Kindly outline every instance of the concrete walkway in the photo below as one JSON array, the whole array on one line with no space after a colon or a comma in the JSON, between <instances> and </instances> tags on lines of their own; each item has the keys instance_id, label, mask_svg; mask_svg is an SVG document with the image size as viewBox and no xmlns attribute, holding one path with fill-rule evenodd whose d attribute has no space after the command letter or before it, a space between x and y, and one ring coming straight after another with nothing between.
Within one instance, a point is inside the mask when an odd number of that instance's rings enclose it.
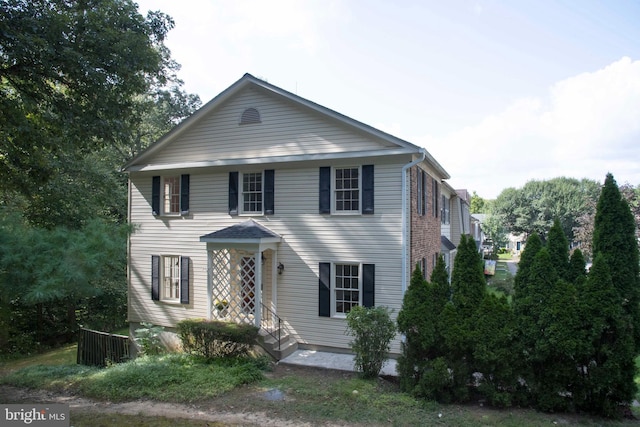
<instances>
[{"instance_id":1,"label":"concrete walkway","mask_svg":"<svg viewBox=\"0 0 640 427\"><path fill-rule=\"evenodd\" d=\"M354 364L354 356L349 354L334 353L311 350L298 350L287 357L279 361L278 364L305 366L347 371L355 371ZM384 364L380 374L383 375L397 376L395 359L388 359Z\"/></svg>"}]
</instances>

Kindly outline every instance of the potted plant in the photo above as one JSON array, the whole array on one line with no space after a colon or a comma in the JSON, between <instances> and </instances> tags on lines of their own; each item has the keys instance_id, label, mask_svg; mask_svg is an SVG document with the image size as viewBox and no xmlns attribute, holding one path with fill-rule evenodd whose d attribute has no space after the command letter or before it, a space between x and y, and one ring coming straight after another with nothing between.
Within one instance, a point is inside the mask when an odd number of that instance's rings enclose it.
<instances>
[{"instance_id":1,"label":"potted plant","mask_svg":"<svg viewBox=\"0 0 640 427\"><path fill-rule=\"evenodd\" d=\"M218 311L221 317L225 317L227 313L228 301L226 300L216 300L214 304Z\"/></svg>"}]
</instances>

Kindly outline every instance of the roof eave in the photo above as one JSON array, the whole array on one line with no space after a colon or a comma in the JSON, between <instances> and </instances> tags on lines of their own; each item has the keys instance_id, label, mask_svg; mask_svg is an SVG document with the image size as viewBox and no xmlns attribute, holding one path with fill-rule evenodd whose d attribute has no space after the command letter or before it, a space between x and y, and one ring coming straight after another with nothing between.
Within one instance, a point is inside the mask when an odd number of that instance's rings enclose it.
<instances>
[{"instance_id":1,"label":"roof eave","mask_svg":"<svg viewBox=\"0 0 640 427\"><path fill-rule=\"evenodd\" d=\"M146 164L140 165L132 164L123 169L123 172L141 172L150 171L203 168L258 164L285 163L311 161L318 161L344 158L342 159L388 156L413 154L417 151L407 148L399 148L395 149L375 150L350 152L319 153L294 155L226 159L191 162L183 162L167 164Z\"/></svg>"}]
</instances>

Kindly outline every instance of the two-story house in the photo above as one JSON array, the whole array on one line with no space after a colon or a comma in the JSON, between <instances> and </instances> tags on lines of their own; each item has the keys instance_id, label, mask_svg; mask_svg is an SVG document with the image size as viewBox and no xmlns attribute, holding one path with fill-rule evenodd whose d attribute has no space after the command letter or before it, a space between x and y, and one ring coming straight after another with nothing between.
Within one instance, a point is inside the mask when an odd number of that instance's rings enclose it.
<instances>
[{"instance_id":1,"label":"two-story house","mask_svg":"<svg viewBox=\"0 0 640 427\"><path fill-rule=\"evenodd\" d=\"M122 168L129 175L129 220L136 228L128 243L128 316L132 332L144 321L172 330L180 320L190 318L218 319L239 322L250 322L271 332L278 321L287 328L287 336L302 348L349 351L350 336L345 335L346 315L353 306L388 306L397 315L413 269L418 262L429 276L441 247L441 181L450 177L441 165L424 149L246 74ZM393 353L400 353L399 336L392 343Z\"/></svg>"}]
</instances>

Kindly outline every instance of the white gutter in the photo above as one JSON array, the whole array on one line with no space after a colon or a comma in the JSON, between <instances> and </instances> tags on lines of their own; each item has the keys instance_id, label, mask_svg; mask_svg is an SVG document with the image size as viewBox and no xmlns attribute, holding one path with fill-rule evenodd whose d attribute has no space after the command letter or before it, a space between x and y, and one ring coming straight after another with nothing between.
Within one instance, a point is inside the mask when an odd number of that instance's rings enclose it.
<instances>
[{"instance_id":1,"label":"white gutter","mask_svg":"<svg viewBox=\"0 0 640 427\"><path fill-rule=\"evenodd\" d=\"M407 234L408 227L407 224L407 193L406 195L407 187L407 175L406 170L425 160L427 156L427 153L425 149L420 149L422 157L403 166L402 171L402 297L405 293L407 288L408 271L407 270L407 256L409 240Z\"/></svg>"}]
</instances>

